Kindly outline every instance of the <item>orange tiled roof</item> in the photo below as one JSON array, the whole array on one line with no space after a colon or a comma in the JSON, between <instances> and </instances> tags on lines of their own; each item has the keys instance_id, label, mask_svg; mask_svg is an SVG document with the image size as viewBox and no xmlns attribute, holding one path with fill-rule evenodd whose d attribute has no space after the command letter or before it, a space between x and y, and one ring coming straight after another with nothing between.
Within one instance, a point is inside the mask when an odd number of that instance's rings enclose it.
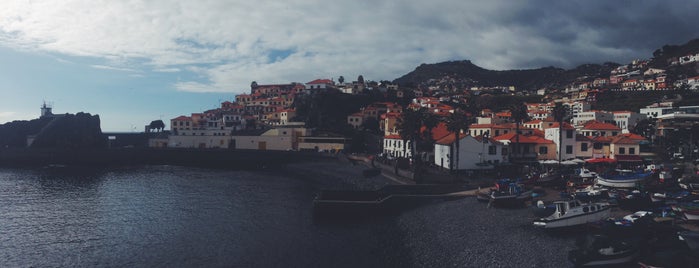
<instances>
[{"instance_id":1,"label":"orange tiled roof","mask_svg":"<svg viewBox=\"0 0 699 268\"><path fill-rule=\"evenodd\" d=\"M450 133L450 134L436 141L436 144L448 145L454 143L456 139L454 133ZM465 133L460 133L459 135L459 139L463 139L465 137L469 135Z\"/></svg>"},{"instance_id":2,"label":"orange tiled roof","mask_svg":"<svg viewBox=\"0 0 699 268\"><path fill-rule=\"evenodd\" d=\"M173 120L180 121L191 120L191 118L186 116L180 116L178 117L177 117L173 119L170 120Z\"/></svg>"},{"instance_id":3,"label":"orange tiled roof","mask_svg":"<svg viewBox=\"0 0 699 268\"><path fill-rule=\"evenodd\" d=\"M516 142L517 140L517 136L519 136L519 143L534 144L553 144L554 142L550 140L545 139L542 137L534 135L525 135L510 133L502 135L492 138L499 141L505 140L509 140L511 142Z\"/></svg>"},{"instance_id":4,"label":"orange tiled roof","mask_svg":"<svg viewBox=\"0 0 699 268\"><path fill-rule=\"evenodd\" d=\"M605 123L594 120L590 120L592 121L585 122L583 127L584 129L597 130L612 130L621 131L621 129L615 125L609 123Z\"/></svg>"},{"instance_id":5,"label":"orange tiled roof","mask_svg":"<svg viewBox=\"0 0 699 268\"><path fill-rule=\"evenodd\" d=\"M432 128L432 139L436 141L452 133L448 131L445 123L444 122L440 122L433 130ZM424 127L421 127L421 131L425 131L426 127L422 126Z\"/></svg>"}]
</instances>

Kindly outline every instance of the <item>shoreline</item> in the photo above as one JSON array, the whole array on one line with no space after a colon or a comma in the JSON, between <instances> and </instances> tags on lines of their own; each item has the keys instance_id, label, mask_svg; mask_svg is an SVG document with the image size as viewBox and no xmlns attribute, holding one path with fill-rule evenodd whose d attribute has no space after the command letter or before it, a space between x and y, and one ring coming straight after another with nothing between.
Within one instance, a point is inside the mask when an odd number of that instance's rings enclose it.
<instances>
[{"instance_id":1,"label":"shoreline","mask_svg":"<svg viewBox=\"0 0 699 268\"><path fill-rule=\"evenodd\" d=\"M15 167L42 167L54 165L75 166L102 166L106 167L115 166L148 165L171 165L210 168L249 169L266 169L278 167L291 163L310 161L335 157L313 152L277 151L243 150L209 149L176 149L148 148L90 149L83 148L69 149L2 148L0 152L0 166Z\"/></svg>"}]
</instances>

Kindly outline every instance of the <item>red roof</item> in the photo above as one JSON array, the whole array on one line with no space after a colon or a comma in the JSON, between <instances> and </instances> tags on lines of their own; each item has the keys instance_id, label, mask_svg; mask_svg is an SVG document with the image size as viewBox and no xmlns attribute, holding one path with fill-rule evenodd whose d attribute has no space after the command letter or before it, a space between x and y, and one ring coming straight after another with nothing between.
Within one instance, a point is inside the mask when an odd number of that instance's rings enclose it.
<instances>
[{"instance_id":1,"label":"red roof","mask_svg":"<svg viewBox=\"0 0 699 268\"><path fill-rule=\"evenodd\" d=\"M335 83L331 80L327 79L317 79L307 83L305 84L333 84Z\"/></svg>"},{"instance_id":2,"label":"red roof","mask_svg":"<svg viewBox=\"0 0 699 268\"><path fill-rule=\"evenodd\" d=\"M583 127L584 129L595 130L612 130L621 131L621 129L615 125L613 124L600 122L598 121L593 120L586 122Z\"/></svg>"},{"instance_id":3,"label":"red roof","mask_svg":"<svg viewBox=\"0 0 699 268\"><path fill-rule=\"evenodd\" d=\"M454 143L456 139L454 133L452 133L436 141L437 144L448 145ZM465 137L469 135L465 133L460 133L459 135L459 139L463 139Z\"/></svg>"},{"instance_id":4,"label":"red roof","mask_svg":"<svg viewBox=\"0 0 699 268\"><path fill-rule=\"evenodd\" d=\"M562 128L567 130L574 129L576 129L573 126L566 122L563 122L563 126ZM558 122L554 122L549 128L557 128L559 127L559 123Z\"/></svg>"},{"instance_id":5,"label":"red roof","mask_svg":"<svg viewBox=\"0 0 699 268\"><path fill-rule=\"evenodd\" d=\"M432 128L432 139L436 141L441 139L446 136L454 133L452 133L448 131L445 123L444 122L440 122L433 130ZM421 126L421 131L425 131L427 129L424 125L422 128Z\"/></svg>"},{"instance_id":6,"label":"red roof","mask_svg":"<svg viewBox=\"0 0 699 268\"><path fill-rule=\"evenodd\" d=\"M553 144L554 142L550 140L545 139L542 137L530 135L516 135L513 133L510 133L502 135L492 138L499 141L505 140L509 140L511 142L517 142L517 136L519 136L519 143L532 144Z\"/></svg>"},{"instance_id":7,"label":"red roof","mask_svg":"<svg viewBox=\"0 0 699 268\"><path fill-rule=\"evenodd\" d=\"M588 163L615 163L616 161L615 159L607 158L594 158L590 159L586 159L585 161Z\"/></svg>"},{"instance_id":8,"label":"red roof","mask_svg":"<svg viewBox=\"0 0 699 268\"><path fill-rule=\"evenodd\" d=\"M615 159L620 162L641 162L643 161L641 157L638 155L614 155Z\"/></svg>"},{"instance_id":9,"label":"red roof","mask_svg":"<svg viewBox=\"0 0 699 268\"><path fill-rule=\"evenodd\" d=\"M191 118L186 116L180 116L178 117L170 120L179 121L187 121L191 120Z\"/></svg>"},{"instance_id":10,"label":"red roof","mask_svg":"<svg viewBox=\"0 0 699 268\"><path fill-rule=\"evenodd\" d=\"M386 139L396 139L401 140L403 139L399 136L401 135L387 135L383 137Z\"/></svg>"}]
</instances>

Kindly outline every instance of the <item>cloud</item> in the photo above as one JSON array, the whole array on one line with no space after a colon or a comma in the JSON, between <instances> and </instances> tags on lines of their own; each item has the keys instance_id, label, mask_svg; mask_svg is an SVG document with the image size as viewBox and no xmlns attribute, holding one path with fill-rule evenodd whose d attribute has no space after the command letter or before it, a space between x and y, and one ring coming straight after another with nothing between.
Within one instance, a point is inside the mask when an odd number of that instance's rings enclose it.
<instances>
[{"instance_id":1,"label":"cloud","mask_svg":"<svg viewBox=\"0 0 699 268\"><path fill-rule=\"evenodd\" d=\"M112 66L100 65L91 65L90 67L97 69L112 70L116 71L131 72L137 72L137 70L128 68L116 67Z\"/></svg>"},{"instance_id":2,"label":"cloud","mask_svg":"<svg viewBox=\"0 0 699 268\"><path fill-rule=\"evenodd\" d=\"M697 1L567 1L563 2L517 1L492 1L482 2L437 0L433 1L345 1L331 4L321 1L284 1L280 3L212 0L206 1L32 1L0 1L0 45L77 56L94 57L105 61L91 67L123 71L149 70L164 73L190 73L192 78L173 82L174 89L193 92L244 92L252 80L265 83L305 82L318 78L355 77L360 74L375 80L394 79L412 70L421 63L468 59L485 68L498 69L536 68L551 65L568 68L584 63L600 63L606 61L626 62L632 59L650 57L653 50L665 44L680 44L699 36L699 17L693 14L699 7Z\"/></svg>"}]
</instances>

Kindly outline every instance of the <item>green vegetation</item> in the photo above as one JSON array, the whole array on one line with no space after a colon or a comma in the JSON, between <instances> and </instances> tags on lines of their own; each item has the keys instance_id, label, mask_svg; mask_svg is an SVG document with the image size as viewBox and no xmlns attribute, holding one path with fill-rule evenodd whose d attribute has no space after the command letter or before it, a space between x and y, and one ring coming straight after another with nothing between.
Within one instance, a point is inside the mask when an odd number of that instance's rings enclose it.
<instances>
[{"instance_id":1,"label":"green vegetation","mask_svg":"<svg viewBox=\"0 0 699 268\"><path fill-rule=\"evenodd\" d=\"M597 96L597 102L592 104L592 109L599 110L617 111L622 110L633 111L638 112L640 108L643 108L653 103L669 101L674 101L676 106L696 105L699 104L699 92L691 91L674 90L672 91L636 91L614 92L604 92Z\"/></svg>"}]
</instances>

